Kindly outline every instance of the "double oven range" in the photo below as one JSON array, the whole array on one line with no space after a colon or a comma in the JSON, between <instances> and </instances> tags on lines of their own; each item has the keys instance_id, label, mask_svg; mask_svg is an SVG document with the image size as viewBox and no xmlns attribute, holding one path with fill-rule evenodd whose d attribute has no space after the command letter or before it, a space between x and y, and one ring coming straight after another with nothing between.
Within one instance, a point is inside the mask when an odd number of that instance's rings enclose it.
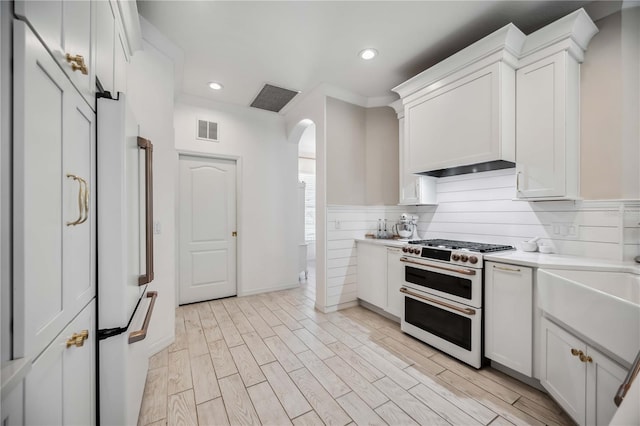
<instances>
[{"instance_id":1,"label":"double oven range","mask_svg":"<svg viewBox=\"0 0 640 426\"><path fill-rule=\"evenodd\" d=\"M513 250L512 246L435 239L412 241L402 248L405 280L400 290L404 297L401 330L476 368L480 368L482 363L483 344L482 340L483 302L483 253Z\"/></svg>"}]
</instances>

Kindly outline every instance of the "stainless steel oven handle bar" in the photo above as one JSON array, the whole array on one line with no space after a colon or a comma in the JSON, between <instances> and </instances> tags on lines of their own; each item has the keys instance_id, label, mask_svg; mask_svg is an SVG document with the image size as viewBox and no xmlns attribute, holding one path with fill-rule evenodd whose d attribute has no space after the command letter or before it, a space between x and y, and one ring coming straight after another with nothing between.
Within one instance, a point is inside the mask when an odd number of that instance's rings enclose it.
<instances>
[{"instance_id":1,"label":"stainless steel oven handle bar","mask_svg":"<svg viewBox=\"0 0 640 426\"><path fill-rule=\"evenodd\" d=\"M454 305L421 295L410 291L403 287L398 290L402 293L409 295L413 297L427 301L434 304L446 307L455 311L463 313L467 315L475 315L476 311L470 308L460 308Z\"/></svg>"},{"instance_id":2,"label":"stainless steel oven handle bar","mask_svg":"<svg viewBox=\"0 0 640 426\"><path fill-rule=\"evenodd\" d=\"M469 275L471 276L476 275L476 271L472 270L464 269L459 269L449 268L442 266L427 264L420 262L404 257L399 260L405 263L409 263L418 265L426 267L438 269L461 274L465 275Z\"/></svg>"}]
</instances>

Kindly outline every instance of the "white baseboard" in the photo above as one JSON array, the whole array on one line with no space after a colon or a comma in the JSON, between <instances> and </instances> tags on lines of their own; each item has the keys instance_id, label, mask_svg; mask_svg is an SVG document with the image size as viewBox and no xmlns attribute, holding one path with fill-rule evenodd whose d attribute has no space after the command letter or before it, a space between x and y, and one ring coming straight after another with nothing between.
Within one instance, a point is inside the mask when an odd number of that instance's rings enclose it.
<instances>
[{"instance_id":1,"label":"white baseboard","mask_svg":"<svg viewBox=\"0 0 640 426\"><path fill-rule=\"evenodd\" d=\"M240 297L247 296L264 293L292 289L300 286L300 282L297 282L293 284L285 284L278 286L273 287L263 288L247 291L238 292L237 296Z\"/></svg>"},{"instance_id":2,"label":"white baseboard","mask_svg":"<svg viewBox=\"0 0 640 426\"><path fill-rule=\"evenodd\" d=\"M149 357L153 356L166 348L172 344L175 340L175 334L171 333L173 334L166 336L150 345L148 349Z\"/></svg>"},{"instance_id":3,"label":"white baseboard","mask_svg":"<svg viewBox=\"0 0 640 426\"><path fill-rule=\"evenodd\" d=\"M336 305L324 307L320 306L316 304L315 306L320 312L327 313L334 312L356 306L358 306L358 301L356 300L357 301L352 301Z\"/></svg>"}]
</instances>

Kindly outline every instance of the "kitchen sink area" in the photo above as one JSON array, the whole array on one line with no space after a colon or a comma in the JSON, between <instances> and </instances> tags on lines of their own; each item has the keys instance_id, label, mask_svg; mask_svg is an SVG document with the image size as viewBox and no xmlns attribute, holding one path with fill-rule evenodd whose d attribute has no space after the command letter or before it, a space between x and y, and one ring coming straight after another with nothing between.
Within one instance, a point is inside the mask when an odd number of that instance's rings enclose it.
<instances>
[{"instance_id":1,"label":"kitchen sink area","mask_svg":"<svg viewBox=\"0 0 640 426\"><path fill-rule=\"evenodd\" d=\"M574 330L595 345L628 363L632 363L640 345L640 275L620 272L578 270L556 270L538 269L538 305L546 315Z\"/></svg>"}]
</instances>

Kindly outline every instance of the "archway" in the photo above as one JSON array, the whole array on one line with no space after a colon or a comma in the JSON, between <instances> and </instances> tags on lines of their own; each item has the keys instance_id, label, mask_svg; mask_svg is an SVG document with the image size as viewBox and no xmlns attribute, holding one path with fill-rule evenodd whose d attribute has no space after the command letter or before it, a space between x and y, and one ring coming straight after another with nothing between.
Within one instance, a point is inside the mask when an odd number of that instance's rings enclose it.
<instances>
[{"instance_id":1,"label":"archway","mask_svg":"<svg viewBox=\"0 0 640 426\"><path fill-rule=\"evenodd\" d=\"M300 246L299 254L300 258L299 270L301 283L307 286L307 295L315 300L316 272L316 155L316 126L312 120L304 119L299 122L291 133L290 141L298 145L298 170L299 192L298 216L300 220L298 227Z\"/></svg>"}]
</instances>

